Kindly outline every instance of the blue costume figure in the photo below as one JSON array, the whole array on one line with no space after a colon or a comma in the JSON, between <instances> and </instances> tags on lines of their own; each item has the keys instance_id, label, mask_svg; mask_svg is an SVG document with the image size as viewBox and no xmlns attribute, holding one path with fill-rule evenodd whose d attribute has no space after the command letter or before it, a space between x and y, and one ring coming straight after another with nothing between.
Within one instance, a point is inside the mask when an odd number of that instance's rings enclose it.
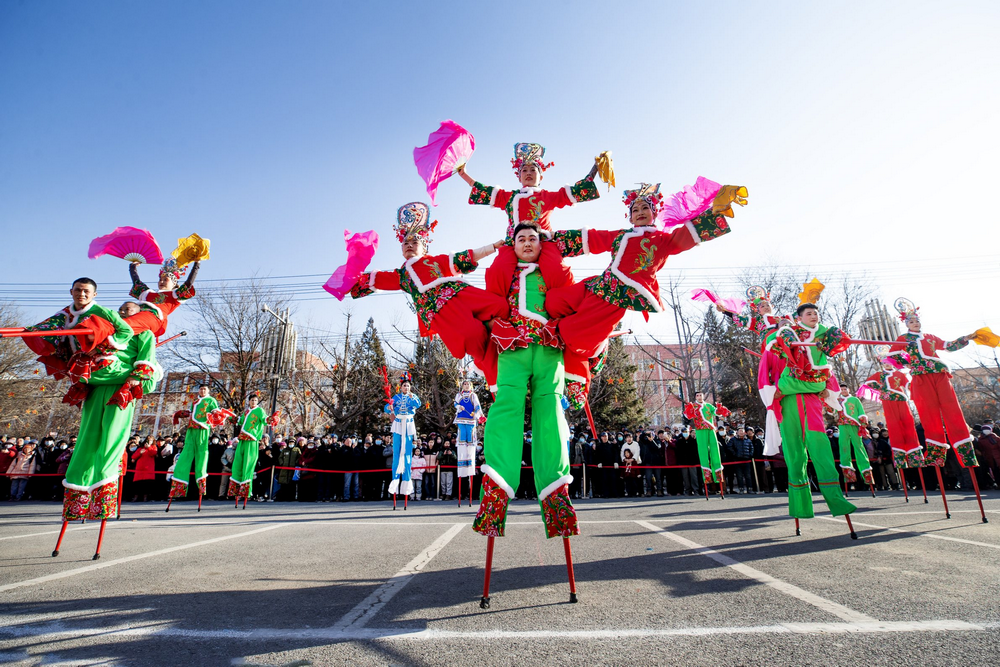
<instances>
[{"instance_id":1,"label":"blue costume figure","mask_svg":"<svg viewBox=\"0 0 1000 667\"><path fill-rule=\"evenodd\" d=\"M395 415L391 430L393 437L393 450L392 479L388 489L390 494L408 496L413 493L413 485L411 479L411 467L413 442L416 432L414 418L415 411L421 404L419 398L410 392L410 381L409 374L404 374L401 378L400 392L394 395L384 409L386 413Z\"/></svg>"},{"instance_id":2,"label":"blue costume figure","mask_svg":"<svg viewBox=\"0 0 1000 667\"><path fill-rule=\"evenodd\" d=\"M469 478L469 500L470 506L473 486L473 479L476 473L475 460L478 441L477 434L478 424L485 422L485 417L482 411L478 396L473 390L473 386L471 380L463 380L461 384L461 391L455 395L454 404L457 412L453 423L457 425L457 467L459 504L461 504L461 478Z\"/></svg>"}]
</instances>

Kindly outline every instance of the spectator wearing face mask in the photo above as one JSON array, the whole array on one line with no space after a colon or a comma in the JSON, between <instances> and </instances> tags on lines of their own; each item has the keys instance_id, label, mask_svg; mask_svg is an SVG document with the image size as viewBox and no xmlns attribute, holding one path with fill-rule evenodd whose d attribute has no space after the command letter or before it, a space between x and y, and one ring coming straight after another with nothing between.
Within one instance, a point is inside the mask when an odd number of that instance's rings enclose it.
<instances>
[{"instance_id":1,"label":"spectator wearing face mask","mask_svg":"<svg viewBox=\"0 0 1000 667\"><path fill-rule=\"evenodd\" d=\"M71 457L74 449L68 445L67 441L63 440L58 443L57 448L59 450L59 454L57 458L57 474L58 474L64 477ZM156 450L154 445L154 455Z\"/></svg>"},{"instance_id":2,"label":"spectator wearing face mask","mask_svg":"<svg viewBox=\"0 0 1000 667\"><path fill-rule=\"evenodd\" d=\"M299 471L298 498L298 502L316 502L317 497L318 481L317 473L315 471L318 453L316 449L316 442L312 439L308 439L303 445L302 453L296 466L303 469Z\"/></svg>"},{"instance_id":3,"label":"spectator wearing face mask","mask_svg":"<svg viewBox=\"0 0 1000 667\"><path fill-rule=\"evenodd\" d=\"M17 451L13 441L7 440L5 435L5 441L0 446L0 471L6 472L17 456ZM11 482L10 478L6 476L0 476L0 500L5 500L10 498Z\"/></svg>"},{"instance_id":4,"label":"spectator wearing face mask","mask_svg":"<svg viewBox=\"0 0 1000 667\"><path fill-rule=\"evenodd\" d=\"M415 447L411 460L411 477L414 487L414 491L409 500L415 501L419 500L421 496L424 470L424 466L426 466L426 460L423 456L420 447Z\"/></svg>"},{"instance_id":5,"label":"spectator wearing face mask","mask_svg":"<svg viewBox=\"0 0 1000 667\"><path fill-rule=\"evenodd\" d=\"M600 441L597 446L598 463L601 485L601 498L612 498L618 496L618 478L617 469L620 458L620 446L616 438L614 439L605 431L601 436ZM622 436L622 444L624 441L624 436Z\"/></svg>"},{"instance_id":6,"label":"spectator wearing face mask","mask_svg":"<svg viewBox=\"0 0 1000 667\"><path fill-rule=\"evenodd\" d=\"M21 450L10 464L6 471L11 480L11 501L20 501L24 498L27 488L29 476L35 473L37 460L34 442L26 442Z\"/></svg>"},{"instance_id":7,"label":"spectator wearing face mask","mask_svg":"<svg viewBox=\"0 0 1000 667\"><path fill-rule=\"evenodd\" d=\"M458 461L456 452L450 440L444 440L443 447L437 463L441 466L441 492L442 500L452 500L455 474Z\"/></svg>"}]
</instances>

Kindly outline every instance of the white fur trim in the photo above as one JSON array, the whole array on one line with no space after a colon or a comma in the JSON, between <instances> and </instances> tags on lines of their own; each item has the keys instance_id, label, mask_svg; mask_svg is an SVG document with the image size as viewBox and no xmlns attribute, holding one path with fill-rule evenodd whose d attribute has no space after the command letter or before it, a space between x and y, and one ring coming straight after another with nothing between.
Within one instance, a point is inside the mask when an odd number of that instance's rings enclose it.
<instances>
[{"instance_id":1,"label":"white fur trim","mask_svg":"<svg viewBox=\"0 0 1000 667\"><path fill-rule=\"evenodd\" d=\"M81 491L90 492L102 486L118 480L119 476L117 474L113 476L100 481L89 486L82 486L69 483L64 479L62 483L65 488Z\"/></svg>"},{"instance_id":2,"label":"white fur trim","mask_svg":"<svg viewBox=\"0 0 1000 667\"><path fill-rule=\"evenodd\" d=\"M565 373L565 379L568 381L575 381L580 382L586 384L587 380L585 377L569 373Z\"/></svg>"},{"instance_id":3,"label":"white fur trim","mask_svg":"<svg viewBox=\"0 0 1000 667\"><path fill-rule=\"evenodd\" d=\"M584 254L590 254L589 241L589 232L588 228L582 228L582 243Z\"/></svg>"},{"instance_id":4,"label":"white fur trim","mask_svg":"<svg viewBox=\"0 0 1000 667\"><path fill-rule=\"evenodd\" d=\"M542 501L557 490L561 486L572 483L573 479L572 475L568 474L559 478L545 487L540 491L538 493L538 497L539 501Z\"/></svg>"},{"instance_id":5,"label":"white fur trim","mask_svg":"<svg viewBox=\"0 0 1000 667\"><path fill-rule=\"evenodd\" d=\"M405 261L403 267L407 272L411 279L417 287L418 291L422 294L432 288L448 282L453 282L462 283L467 282L460 276L455 275L447 276L443 276L426 284L422 283L416 273L412 268L413 264L427 256L425 255L419 257L415 257ZM449 262L454 272L454 265L451 257L449 255Z\"/></svg>"},{"instance_id":6,"label":"white fur trim","mask_svg":"<svg viewBox=\"0 0 1000 667\"><path fill-rule=\"evenodd\" d=\"M664 308L657 294L653 294L643 285L627 276L619 267L621 261L631 239L641 237L647 232L658 233L653 226L624 232L621 236L618 249L608 269L622 282L638 292L656 312L662 312Z\"/></svg>"},{"instance_id":7,"label":"white fur trim","mask_svg":"<svg viewBox=\"0 0 1000 667\"><path fill-rule=\"evenodd\" d=\"M973 439L970 435L970 437L959 441L953 444L953 447L956 447L965 443L973 441Z\"/></svg>"},{"instance_id":8,"label":"white fur trim","mask_svg":"<svg viewBox=\"0 0 1000 667\"><path fill-rule=\"evenodd\" d=\"M246 480L238 480L234 477L236 476L231 476L231 481L241 486L249 483L252 479L252 477Z\"/></svg>"},{"instance_id":9,"label":"white fur trim","mask_svg":"<svg viewBox=\"0 0 1000 667\"><path fill-rule=\"evenodd\" d=\"M489 202L489 206L494 207L500 188L493 186L486 186L491 188L491 193Z\"/></svg>"},{"instance_id":10,"label":"white fur trim","mask_svg":"<svg viewBox=\"0 0 1000 667\"><path fill-rule=\"evenodd\" d=\"M567 185L562 188L566 194L570 201L570 205L574 205L579 201L573 196L571 186Z\"/></svg>"},{"instance_id":11,"label":"white fur trim","mask_svg":"<svg viewBox=\"0 0 1000 667\"><path fill-rule=\"evenodd\" d=\"M162 311L159 306L151 302L147 301L135 301L138 305L150 308L156 311L159 319L163 319L164 317Z\"/></svg>"},{"instance_id":12,"label":"white fur trim","mask_svg":"<svg viewBox=\"0 0 1000 667\"><path fill-rule=\"evenodd\" d=\"M700 237L695 227L690 221L686 221L685 226L689 231L696 245L700 245L701 241Z\"/></svg>"},{"instance_id":13,"label":"white fur trim","mask_svg":"<svg viewBox=\"0 0 1000 667\"><path fill-rule=\"evenodd\" d=\"M926 443L946 448L952 448L947 442L940 442L933 440L929 438L925 438Z\"/></svg>"},{"instance_id":14,"label":"white fur trim","mask_svg":"<svg viewBox=\"0 0 1000 667\"><path fill-rule=\"evenodd\" d=\"M548 319L539 313L530 312L527 307L526 300L526 291L527 293L526 279L527 275L538 269L538 264L533 263L519 265L520 272L519 277L518 310L521 315L527 318L544 324L548 322Z\"/></svg>"},{"instance_id":15,"label":"white fur trim","mask_svg":"<svg viewBox=\"0 0 1000 667\"><path fill-rule=\"evenodd\" d=\"M482 472L490 477L507 495L510 500L515 497L515 489L503 479L492 467L487 464L483 464L480 468Z\"/></svg>"}]
</instances>

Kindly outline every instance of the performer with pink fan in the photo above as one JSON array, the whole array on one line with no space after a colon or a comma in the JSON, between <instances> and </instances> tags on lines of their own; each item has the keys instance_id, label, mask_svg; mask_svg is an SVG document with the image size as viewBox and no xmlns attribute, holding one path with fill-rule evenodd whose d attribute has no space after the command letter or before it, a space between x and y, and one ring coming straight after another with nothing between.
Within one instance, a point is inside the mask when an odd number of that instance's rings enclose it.
<instances>
[{"instance_id":1,"label":"performer with pink fan","mask_svg":"<svg viewBox=\"0 0 1000 667\"><path fill-rule=\"evenodd\" d=\"M437 206L435 199L439 184L456 173L456 168L464 165L475 150L475 138L466 129L451 120L443 121L438 130L429 135L427 145L414 148L413 155L417 171L426 184L432 206Z\"/></svg>"},{"instance_id":2,"label":"performer with pink fan","mask_svg":"<svg viewBox=\"0 0 1000 667\"><path fill-rule=\"evenodd\" d=\"M671 256L691 249L703 242L723 236L731 231L725 217L732 217L732 203L745 204L746 189L738 186L720 186L700 177L697 184L700 200L696 203L688 201L689 189L677 194L665 205L658 185L641 184L639 188L626 191L623 198L632 227L619 230L587 230L584 234L584 253L612 252L613 257L609 266L602 274L571 286L548 290L545 309L552 317L559 318L558 329L567 350L586 359L597 355L627 310L640 311L648 320L648 312L663 312L656 274ZM655 226L658 219L673 228L662 232ZM580 390L567 384L567 396Z\"/></svg>"},{"instance_id":3,"label":"performer with pink fan","mask_svg":"<svg viewBox=\"0 0 1000 667\"><path fill-rule=\"evenodd\" d=\"M484 324L498 317L506 317L509 308L505 299L468 284L461 275L475 271L481 259L494 253L501 242L452 254L426 255L436 223L430 222L429 207L421 202L411 202L400 207L397 212L397 222L394 228L405 260L402 267L393 271L361 272L354 276L358 269L363 269L373 254L378 241L373 231L361 239L348 238L348 249L363 253L361 259L350 257L344 267L340 267L323 288L341 300L349 276L354 280L348 291L353 298L362 298L379 290L404 291L409 294L416 309L420 334L424 336L439 335L453 356L460 359L469 353L492 386L496 383L497 352L489 344L489 333Z\"/></svg>"}]
</instances>

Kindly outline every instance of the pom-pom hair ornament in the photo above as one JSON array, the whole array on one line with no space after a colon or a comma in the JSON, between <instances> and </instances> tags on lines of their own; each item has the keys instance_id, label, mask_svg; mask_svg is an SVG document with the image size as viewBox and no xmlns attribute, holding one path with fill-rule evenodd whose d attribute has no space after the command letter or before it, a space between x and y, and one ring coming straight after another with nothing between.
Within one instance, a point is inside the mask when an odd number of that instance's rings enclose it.
<instances>
[{"instance_id":1,"label":"pom-pom hair ornament","mask_svg":"<svg viewBox=\"0 0 1000 667\"><path fill-rule=\"evenodd\" d=\"M543 172L554 165L554 162L544 163L543 158L544 158L545 148L539 144L522 142L514 144L514 156L511 160L512 168L517 175L523 166L533 163Z\"/></svg>"},{"instance_id":2,"label":"pom-pom hair ornament","mask_svg":"<svg viewBox=\"0 0 1000 667\"><path fill-rule=\"evenodd\" d=\"M918 315L919 307L916 307L914 303L908 299L902 297L895 299L894 307L899 314L900 320L905 323L908 318L912 315Z\"/></svg>"},{"instance_id":3,"label":"pom-pom hair ornament","mask_svg":"<svg viewBox=\"0 0 1000 667\"><path fill-rule=\"evenodd\" d=\"M397 222L393 227L397 240L401 243L411 236L415 236L426 248L431 242L430 236L436 228L437 221L430 222L429 208L424 202L410 202L400 207L397 211Z\"/></svg>"},{"instance_id":4,"label":"pom-pom hair ornament","mask_svg":"<svg viewBox=\"0 0 1000 667\"><path fill-rule=\"evenodd\" d=\"M106 254L123 259L130 262L147 263L153 264L163 262L163 255L154 237L149 231L132 227L118 227L109 234L91 240L88 251L88 258L93 259Z\"/></svg>"},{"instance_id":5,"label":"pom-pom hair ornament","mask_svg":"<svg viewBox=\"0 0 1000 667\"><path fill-rule=\"evenodd\" d=\"M644 200L650 207L653 212L654 218L658 216L663 206L663 195L659 192L660 184L656 184L640 183L638 188L630 190L623 191L623 202L627 208L626 217L630 217L633 204L640 199Z\"/></svg>"}]
</instances>

